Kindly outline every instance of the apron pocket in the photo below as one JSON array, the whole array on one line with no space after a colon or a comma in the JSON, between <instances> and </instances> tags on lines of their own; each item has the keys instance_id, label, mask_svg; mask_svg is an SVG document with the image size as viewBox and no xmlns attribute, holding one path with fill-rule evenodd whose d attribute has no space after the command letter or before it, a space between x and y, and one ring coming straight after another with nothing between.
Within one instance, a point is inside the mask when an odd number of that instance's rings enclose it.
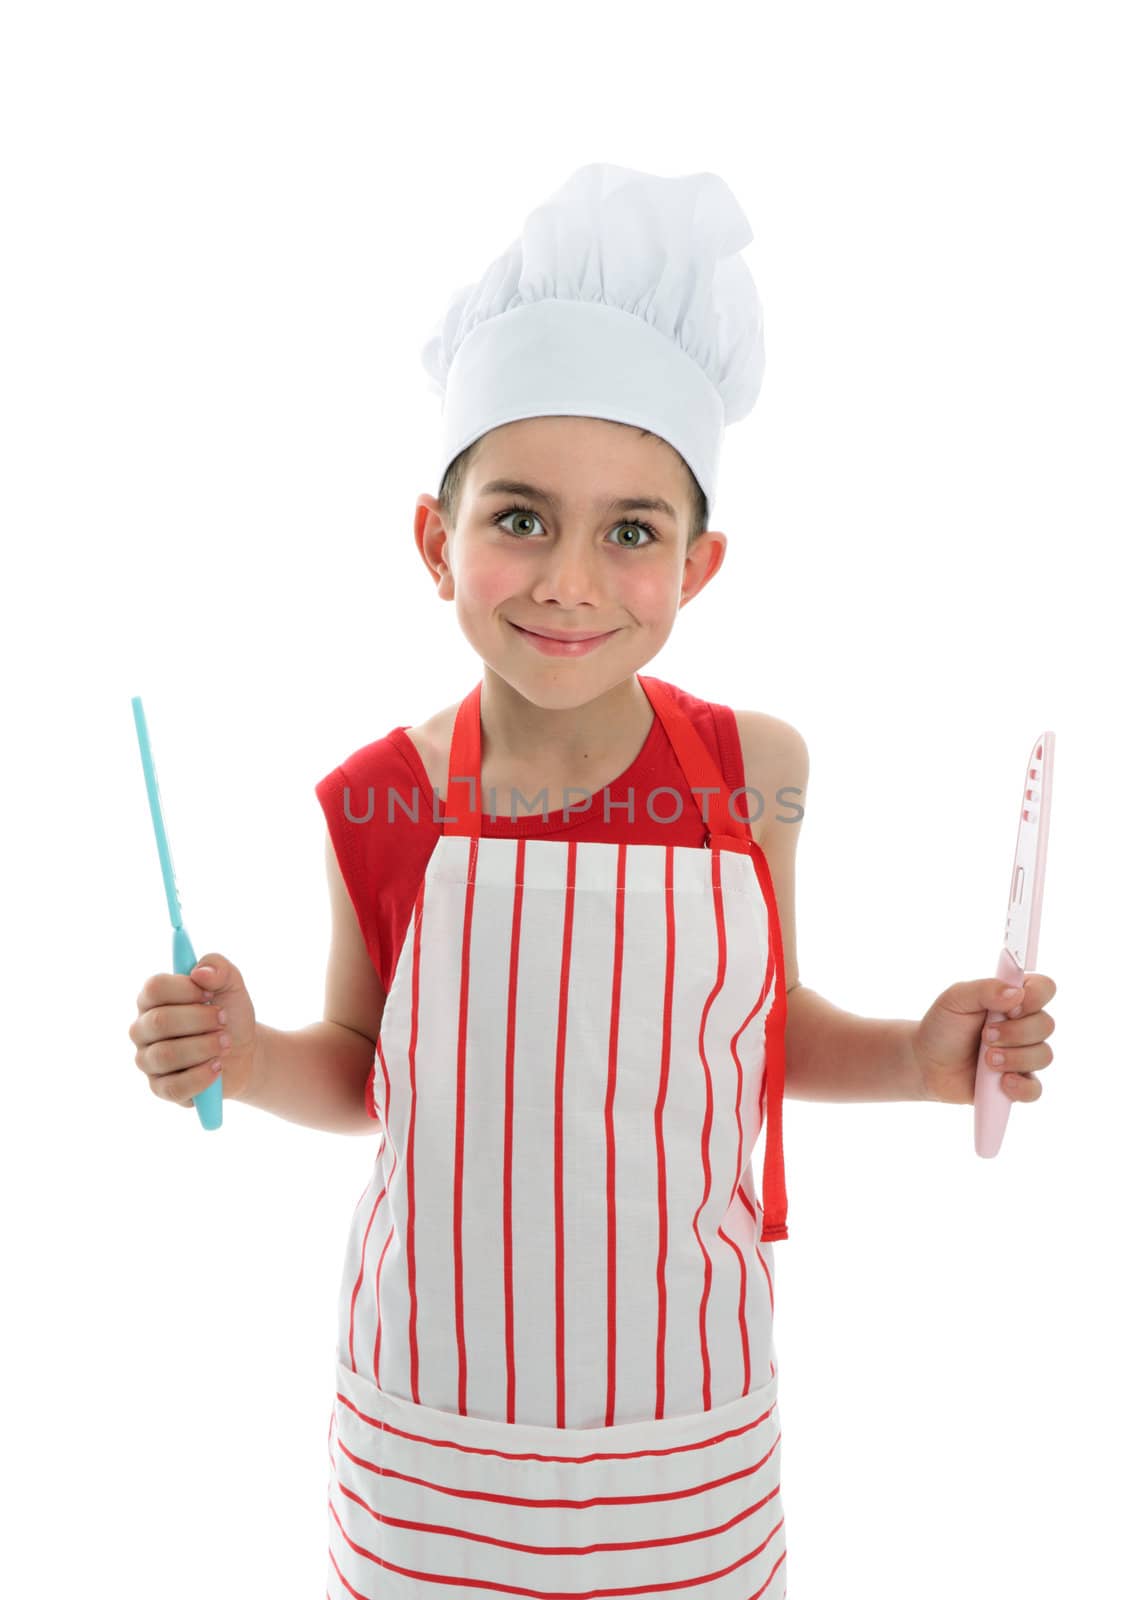
<instances>
[{"instance_id":1,"label":"apron pocket","mask_svg":"<svg viewBox=\"0 0 1139 1600\"><path fill-rule=\"evenodd\" d=\"M553 1597L690 1594L704 1600L782 1600L786 1592L786 1557L780 1489L780 1432L776 1376L760 1389L711 1411L600 1428L568 1429L509 1423L436 1410L387 1392L336 1361L337 1391L329 1428L329 1600L420 1600L462 1592Z\"/></svg>"}]
</instances>

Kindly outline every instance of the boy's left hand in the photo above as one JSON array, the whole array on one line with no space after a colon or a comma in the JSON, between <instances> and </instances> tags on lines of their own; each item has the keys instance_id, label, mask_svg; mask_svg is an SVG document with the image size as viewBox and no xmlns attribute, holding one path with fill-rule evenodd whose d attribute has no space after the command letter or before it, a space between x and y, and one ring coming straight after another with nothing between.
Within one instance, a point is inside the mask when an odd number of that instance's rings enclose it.
<instances>
[{"instance_id":1,"label":"boy's left hand","mask_svg":"<svg viewBox=\"0 0 1139 1600\"><path fill-rule=\"evenodd\" d=\"M1000 997L1007 984L999 978L988 978L954 984L941 994L918 1025L912 1046L916 1065L927 1099L953 1104L972 1104L981 1038L989 1011L1004 1012L1006 1003ZM1044 974L1032 973L1025 976L1023 998L997 1027L1000 1037L986 1042L986 1061L992 1061L992 1051L1003 1053L1005 1062L991 1062L1002 1067L1001 1088L1016 1103L1038 1100L1043 1088L1034 1073L1054 1060L1051 1047L1045 1042L1055 1028L1055 1021L1043 1008L1056 994L1057 984Z\"/></svg>"}]
</instances>

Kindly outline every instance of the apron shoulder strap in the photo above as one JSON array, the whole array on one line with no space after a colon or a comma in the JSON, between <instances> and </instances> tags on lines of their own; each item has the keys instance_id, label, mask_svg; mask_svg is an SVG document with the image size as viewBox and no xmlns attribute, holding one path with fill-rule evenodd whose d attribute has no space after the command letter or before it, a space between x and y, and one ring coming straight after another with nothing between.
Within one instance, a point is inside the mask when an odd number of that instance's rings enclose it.
<instances>
[{"instance_id":1,"label":"apron shoulder strap","mask_svg":"<svg viewBox=\"0 0 1139 1600\"><path fill-rule=\"evenodd\" d=\"M481 679L460 704L453 729L449 757L447 794L443 826L443 834L475 837L479 834L482 809L481 778L481 726L480 721Z\"/></svg>"}]
</instances>

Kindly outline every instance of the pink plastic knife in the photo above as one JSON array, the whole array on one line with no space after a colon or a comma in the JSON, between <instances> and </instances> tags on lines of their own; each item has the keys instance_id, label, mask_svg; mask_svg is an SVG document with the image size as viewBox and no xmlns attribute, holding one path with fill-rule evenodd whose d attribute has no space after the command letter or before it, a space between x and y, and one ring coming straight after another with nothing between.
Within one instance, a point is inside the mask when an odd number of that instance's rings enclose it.
<instances>
[{"instance_id":1,"label":"pink plastic knife","mask_svg":"<svg viewBox=\"0 0 1139 1600\"><path fill-rule=\"evenodd\" d=\"M1045 732L1035 742L1028 764L1021 803L1003 946L998 959L996 975L1012 987L1022 986L1026 974L1035 968L1046 862L1055 733ZM989 1045L982 1039L979 1050L974 1095L974 1139L976 1153L982 1157L994 1157L1000 1149L1012 1102L1001 1086L1002 1073L1008 1069L989 1066L986 1057ZM986 1026L1006 1020L1006 1014L994 1010L986 1016Z\"/></svg>"}]
</instances>

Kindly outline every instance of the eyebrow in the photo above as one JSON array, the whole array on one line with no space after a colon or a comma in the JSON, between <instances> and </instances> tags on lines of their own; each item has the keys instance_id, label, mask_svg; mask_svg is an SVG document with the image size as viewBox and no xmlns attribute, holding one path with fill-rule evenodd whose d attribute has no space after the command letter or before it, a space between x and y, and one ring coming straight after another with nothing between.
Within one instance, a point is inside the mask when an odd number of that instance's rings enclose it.
<instances>
[{"instance_id":1,"label":"eyebrow","mask_svg":"<svg viewBox=\"0 0 1139 1600\"><path fill-rule=\"evenodd\" d=\"M523 481L508 479L496 479L484 484L479 495L485 497L492 494L511 493L525 496L552 506L557 510L561 510L561 501L559 497ZM674 508L664 499L651 496L615 498L606 502L599 502L599 509L606 512L628 512L640 510L650 510L667 516L675 522L678 520Z\"/></svg>"}]
</instances>

